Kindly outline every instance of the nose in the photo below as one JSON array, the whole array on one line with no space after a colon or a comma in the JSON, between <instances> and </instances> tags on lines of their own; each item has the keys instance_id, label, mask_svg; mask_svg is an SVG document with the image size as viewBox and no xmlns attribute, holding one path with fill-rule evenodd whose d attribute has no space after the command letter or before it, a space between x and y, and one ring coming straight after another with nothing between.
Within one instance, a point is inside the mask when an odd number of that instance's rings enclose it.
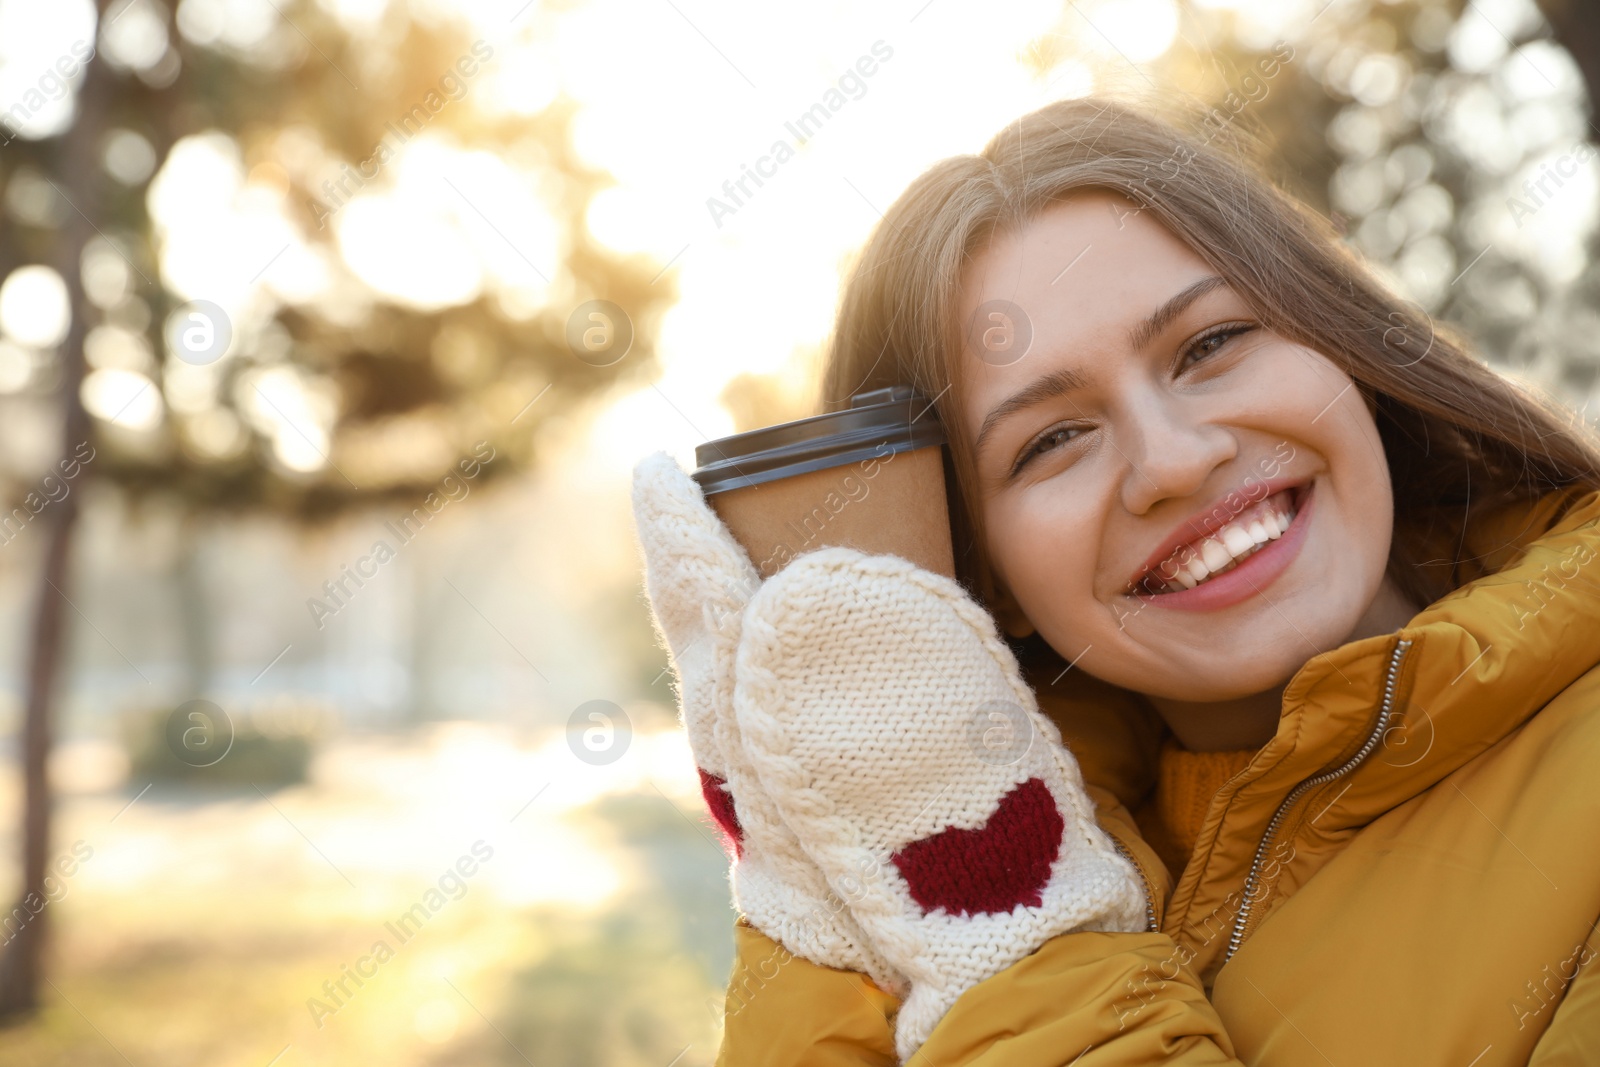
<instances>
[{"instance_id":1,"label":"nose","mask_svg":"<svg viewBox=\"0 0 1600 1067\"><path fill-rule=\"evenodd\" d=\"M1188 398L1152 391L1127 404L1121 418L1119 450L1126 465L1121 488L1122 503L1130 514L1143 515L1164 499L1190 497L1203 486L1213 470L1237 456L1238 443L1232 431L1204 418L1199 404Z\"/></svg>"}]
</instances>

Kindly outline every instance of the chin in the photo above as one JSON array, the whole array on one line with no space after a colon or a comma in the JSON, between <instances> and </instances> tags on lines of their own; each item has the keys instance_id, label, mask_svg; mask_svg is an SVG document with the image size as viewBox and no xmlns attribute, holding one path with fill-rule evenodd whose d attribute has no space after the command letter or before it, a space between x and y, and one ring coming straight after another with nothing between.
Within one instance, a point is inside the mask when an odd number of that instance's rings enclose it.
<instances>
[{"instance_id":1,"label":"chin","mask_svg":"<svg viewBox=\"0 0 1600 1067\"><path fill-rule=\"evenodd\" d=\"M1199 703L1223 702L1252 696L1286 684L1298 670L1315 652L1307 648L1303 654L1267 649L1251 654L1240 655L1223 661L1212 660L1203 664L1196 664L1192 672L1174 672L1169 668L1158 677L1149 672L1135 673L1126 688L1170 700Z\"/></svg>"}]
</instances>

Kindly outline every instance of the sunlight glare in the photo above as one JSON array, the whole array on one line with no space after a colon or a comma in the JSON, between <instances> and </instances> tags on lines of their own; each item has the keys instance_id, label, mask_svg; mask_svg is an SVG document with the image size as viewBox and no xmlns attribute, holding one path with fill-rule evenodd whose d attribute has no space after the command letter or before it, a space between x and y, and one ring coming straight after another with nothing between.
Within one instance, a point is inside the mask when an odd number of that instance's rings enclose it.
<instances>
[{"instance_id":1,"label":"sunlight glare","mask_svg":"<svg viewBox=\"0 0 1600 1067\"><path fill-rule=\"evenodd\" d=\"M1179 13L1174 0L1083 0L1072 6L1093 29L1080 35L1085 44L1093 50L1120 56L1135 64L1147 62L1160 56L1170 48L1177 34Z\"/></svg>"},{"instance_id":2,"label":"sunlight glare","mask_svg":"<svg viewBox=\"0 0 1600 1067\"><path fill-rule=\"evenodd\" d=\"M152 380L143 374L125 369L107 368L90 371L81 384L80 393L84 408L97 418L128 428L142 431L154 429L162 421L163 407L160 391Z\"/></svg>"},{"instance_id":3,"label":"sunlight glare","mask_svg":"<svg viewBox=\"0 0 1600 1067\"><path fill-rule=\"evenodd\" d=\"M65 283L59 274L49 266L31 265L17 268L0 285L0 333L21 344L37 348L51 348L66 338L71 318L70 303Z\"/></svg>"},{"instance_id":4,"label":"sunlight glare","mask_svg":"<svg viewBox=\"0 0 1600 1067\"><path fill-rule=\"evenodd\" d=\"M96 25L95 7L91 0L54 0L48 4L32 0L0 0L0 135L8 139L15 133L38 140L66 131L75 115L75 89L83 80L81 57L92 52ZM57 63L76 74L65 79Z\"/></svg>"},{"instance_id":5,"label":"sunlight glare","mask_svg":"<svg viewBox=\"0 0 1600 1067\"><path fill-rule=\"evenodd\" d=\"M296 368L284 364L253 371L241 376L237 386L241 408L258 428L272 439L276 457L293 472L312 472L326 466L334 404L327 391L313 388Z\"/></svg>"}]
</instances>

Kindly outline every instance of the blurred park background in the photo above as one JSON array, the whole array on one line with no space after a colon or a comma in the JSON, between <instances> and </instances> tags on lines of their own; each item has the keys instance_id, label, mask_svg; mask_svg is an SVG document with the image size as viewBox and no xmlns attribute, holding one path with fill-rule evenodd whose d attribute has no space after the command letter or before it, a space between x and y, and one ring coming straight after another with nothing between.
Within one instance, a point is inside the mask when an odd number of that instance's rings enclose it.
<instances>
[{"instance_id":1,"label":"blurred park background","mask_svg":"<svg viewBox=\"0 0 1600 1067\"><path fill-rule=\"evenodd\" d=\"M695 0L0 0L0 838L0 1065L710 1065L732 944L724 858L704 812L643 598L627 493L632 463L659 448L690 464L698 441L808 413L842 271L885 208L916 174L1047 101L1093 92L1179 92L1267 135L1276 173L1430 315L1465 326L1491 363L1589 412L1600 389L1594 90L1600 79L1600 11L1575 0L1036 0L754 5Z\"/></svg>"}]
</instances>

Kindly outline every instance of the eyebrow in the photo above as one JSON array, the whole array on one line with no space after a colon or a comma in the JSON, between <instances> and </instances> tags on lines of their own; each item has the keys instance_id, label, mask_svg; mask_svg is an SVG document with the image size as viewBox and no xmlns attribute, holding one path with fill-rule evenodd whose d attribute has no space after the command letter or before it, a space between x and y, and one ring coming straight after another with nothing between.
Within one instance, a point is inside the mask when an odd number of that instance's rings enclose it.
<instances>
[{"instance_id":1,"label":"eyebrow","mask_svg":"<svg viewBox=\"0 0 1600 1067\"><path fill-rule=\"evenodd\" d=\"M976 439L974 453L980 453L985 441L1003 420L1013 414L1058 396L1083 388L1087 382L1084 376L1070 368L1062 368L1039 377L1002 401L985 417ZM1196 300L1210 292L1228 284L1223 277L1211 275L1197 281L1170 298L1146 318L1133 326L1127 335L1130 347L1136 350L1143 348Z\"/></svg>"},{"instance_id":2,"label":"eyebrow","mask_svg":"<svg viewBox=\"0 0 1600 1067\"><path fill-rule=\"evenodd\" d=\"M1221 276L1211 275L1199 280L1172 297L1147 318L1133 327L1128 334L1130 347L1136 350L1143 348L1196 300L1217 288L1225 287L1228 283Z\"/></svg>"}]
</instances>

